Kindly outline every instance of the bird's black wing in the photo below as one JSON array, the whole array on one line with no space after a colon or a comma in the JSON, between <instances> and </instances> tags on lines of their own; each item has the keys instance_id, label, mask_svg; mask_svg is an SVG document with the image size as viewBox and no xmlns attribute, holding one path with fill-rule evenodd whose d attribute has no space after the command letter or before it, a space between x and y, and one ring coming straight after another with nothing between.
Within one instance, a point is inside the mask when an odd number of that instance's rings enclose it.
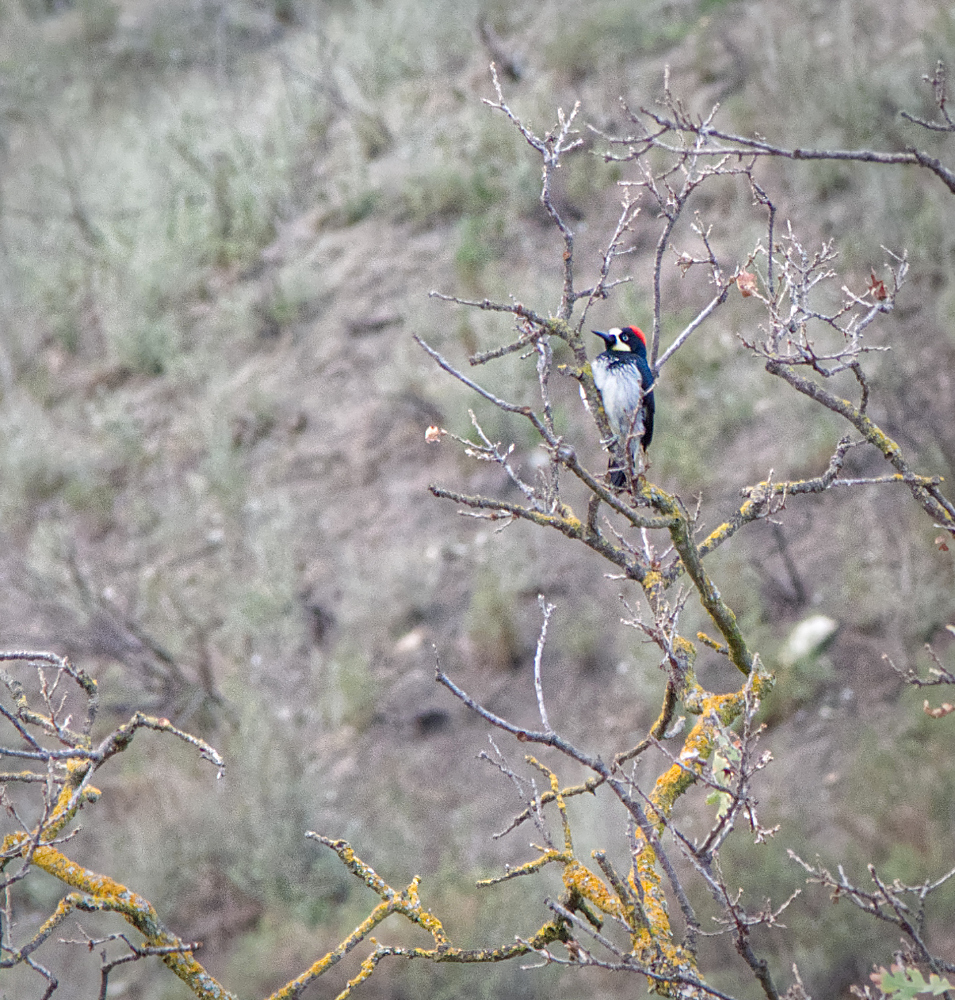
<instances>
[{"instance_id":1,"label":"bird's black wing","mask_svg":"<svg viewBox=\"0 0 955 1000\"><path fill-rule=\"evenodd\" d=\"M641 443L644 450L648 448L652 440L654 424L655 404L653 392L651 391L646 394L644 398L644 431L641 439Z\"/></svg>"}]
</instances>

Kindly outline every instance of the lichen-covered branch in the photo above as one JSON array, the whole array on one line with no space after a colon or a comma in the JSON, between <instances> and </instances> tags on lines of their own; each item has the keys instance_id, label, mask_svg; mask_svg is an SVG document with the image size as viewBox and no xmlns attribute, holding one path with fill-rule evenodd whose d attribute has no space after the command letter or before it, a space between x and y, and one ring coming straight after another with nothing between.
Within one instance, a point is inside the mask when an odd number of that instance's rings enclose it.
<instances>
[{"instance_id":1,"label":"lichen-covered branch","mask_svg":"<svg viewBox=\"0 0 955 1000\"><path fill-rule=\"evenodd\" d=\"M343 1000L359 985L372 975L380 961L387 957L415 958L448 963L490 963L504 961L523 955L566 937L562 921L554 921L544 925L530 941L513 943L485 949L468 949L455 946L449 938L440 920L422 905L419 894L420 877L416 877L404 890L395 890L355 853L350 844L343 840L334 840L311 831L306 836L334 850L344 865L383 901L372 910L369 916L334 949L326 954L301 975L271 995L267 1000L294 1000L312 983L331 969L364 940L372 940L373 950L363 962L359 972L337 996L336 1000ZM430 935L433 948L385 946L370 938L371 932L386 919L396 913Z\"/></svg>"},{"instance_id":2,"label":"lichen-covered branch","mask_svg":"<svg viewBox=\"0 0 955 1000\"><path fill-rule=\"evenodd\" d=\"M129 748L138 730L147 729L174 736L194 747L222 772L223 760L211 745L164 720L138 713L94 744L92 732L98 706L97 682L65 658L46 652L0 652L0 659L20 669L20 677L7 670L0 672L0 679L10 695L11 707L0 704L0 713L27 749L11 744L0 746L0 755L29 760L36 769L5 776L30 787L39 798L39 818L31 823L19 820L20 830L5 834L0 844L0 873L9 873L3 885L9 889L32 873L41 871L69 888L45 922L24 942L15 944L12 937L16 929L15 911L9 903L4 923L0 968L23 964L42 972L33 956L74 911L116 913L141 934L145 951L159 959L199 997L205 1000L226 1000L233 996L211 977L194 956L192 947L166 928L149 901L107 875L96 873L69 858L62 845L74 833L69 829L82 807L95 805L102 793L92 784L95 773L115 756ZM74 685L74 692L60 690L68 681ZM48 978L48 997L57 985Z\"/></svg>"}]
</instances>

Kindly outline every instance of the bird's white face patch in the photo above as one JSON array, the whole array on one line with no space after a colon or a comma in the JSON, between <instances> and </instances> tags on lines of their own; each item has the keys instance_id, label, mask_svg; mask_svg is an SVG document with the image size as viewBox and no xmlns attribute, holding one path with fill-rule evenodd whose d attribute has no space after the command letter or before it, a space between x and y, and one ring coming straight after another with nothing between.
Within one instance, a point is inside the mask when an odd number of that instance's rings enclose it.
<instances>
[{"instance_id":1,"label":"bird's white face patch","mask_svg":"<svg viewBox=\"0 0 955 1000\"><path fill-rule=\"evenodd\" d=\"M622 328L613 328L607 331L609 335L613 337L613 341L608 349L612 351L629 352L632 350L627 343L621 339Z\"/></svg>"}]
</instances>

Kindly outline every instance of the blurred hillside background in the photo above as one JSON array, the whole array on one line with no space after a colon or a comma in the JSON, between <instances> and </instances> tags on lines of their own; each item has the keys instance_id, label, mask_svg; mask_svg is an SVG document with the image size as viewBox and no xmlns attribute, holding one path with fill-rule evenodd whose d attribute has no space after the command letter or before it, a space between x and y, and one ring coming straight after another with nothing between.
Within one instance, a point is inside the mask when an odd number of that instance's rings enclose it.
<instances>
[{"instance_id":1,"label":"blurred hillside background","mask_svg":"<svg viewBox=\"0 0 955 1000\"><path fill-rule=\"evenodd\" d=\"M499 534L428 495L430 481L484 493L507 489L498 472L423 441L429 423L467 435L475 399L431 364L410 337L417 332L455 362L510 339L508 319L428 300L428 291L523 301L545 315L559 303L561 243L538 203L540 165L505 118L482 106L496 60L510 106L541 133L580 99L582 123L626 135L622 97L635 108L657 99L668 64L674 89L698 113L721 101L723 127L791 145L900 149L917 143L955 164L955 152L900 118L900 108L933 118L932 91L920 80L943 57L955 66L955 17L948 2L871 0L307 1L301 0L9 0L0 5L0 578L2 646L64 651L98 676L111 724L143 707L205 737L228 759L228 777L219 783L189 753L147 737L120 759L75 848L76 859L141 891L185 940L203 939L208 969L245 997L272 991L340 940L371 908L370 894L304 831L345 838L395 886L422 874L424 898L462 945L505 941L540 926L549 877L477 892L472 882L528 858L525 832L492 842L516 808L511 786L474 756L487 745L487 730L434 685L434 643L446 669L493 708L532 718L531 666L542 592L557 605L545 669L551 722L590 750L610 755L635 743L658 712L664 678L637 633L620 626L622 587L590 553L518 524ZM772 844L734 846L731 881L778 904L804 880L785 854L787 846L866 879L865 862L915 882L950 868L955 789L952 726L929 720L882 659L924 668L927 641L952 665L947 625L955 620L952 554L936 550L931 523L903 496L884 489L790 500L778 526L755 524L712 557L710 570L780 682L766 713L776 764L763 774L761 821L784 826ZM860 289L890 251L908 251L912 270L898 310L870 333L893 351L868 357L874 415L924 473L955 477L955 201L928 173L833 163L768 164L762 177L805 241L835 239L847 283ZM691 503L700 494L709 528L738 504L738 488L766 478L819 475L843 430L829 415L784 392L737 341L755 315L736 297L665 368L650 476ZM794 960L814 996L841 997L897 944L892 935L810 890L789 909L774 963L785 979ZM596 972L411 966L381 967L363 997L630 996L635 983ZM629 167L603 162L595 135L584 131L585 147L566 163L557 199L576 232L580 284L595 277ZM593 327L650 323L655 218L643 214L625 268L634 280L592 311ZM746 187L729 185L696 205L719 245L741 264L763 225ZM560 424L592 469L605 467L596 432L570 381L555 386ZM664 344L712 294L695 270L684 280L667 259ZM132 965L115 995L157 1000L187 995L160 966ZM95 995L96 963L79 947L45 954L72 996ZM481 370L488 385L514 401L532 401L536 375L531 361ZM796 657L786 645L795 626L820 613L839 626L827 649ZM525 466L538 460L524 426L476 406L488 435L515 443ZM577 810L578 836L597 846L621 834L590 804ZM930 931L937 950L955 958L955 894ZM59 886L33 880L37 920L46 916ZM0 996L32 996L38 983L12 972ZM753 991L727 954L725 990ZM700 669L712 689L728 666L714 654ZM313 995L334 995L358 966L347 966ZM849 456L859 474L885 471Z\"/></svg>"}]
</instances>

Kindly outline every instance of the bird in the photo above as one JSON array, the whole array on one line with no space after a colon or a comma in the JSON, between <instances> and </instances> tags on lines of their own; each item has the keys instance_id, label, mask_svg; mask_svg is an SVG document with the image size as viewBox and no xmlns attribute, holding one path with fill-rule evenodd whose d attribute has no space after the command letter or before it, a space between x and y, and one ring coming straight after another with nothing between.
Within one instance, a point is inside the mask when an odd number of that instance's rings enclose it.
<instances>
[{"instance_id":1,"label":"bird","mask_svg":"<svg viewBox=\"0 0 955 1000\"><path fill-rule=\"evenodd\" d=\"M655 406L653 391L654 375L648 361L646 336L638 327L629 326L624 328L613 328L605 332L597 330L591 331L604 340L606 349L594 359L591 366L594 382L600 394L607 417L621 450L628 445L630 469L637 469L638 448L646 450L652 441ZM627 469L620 466L620 457L611 457L609 471L611 484L617 489L627 485Z\"/></svg>"}]
</instances>

